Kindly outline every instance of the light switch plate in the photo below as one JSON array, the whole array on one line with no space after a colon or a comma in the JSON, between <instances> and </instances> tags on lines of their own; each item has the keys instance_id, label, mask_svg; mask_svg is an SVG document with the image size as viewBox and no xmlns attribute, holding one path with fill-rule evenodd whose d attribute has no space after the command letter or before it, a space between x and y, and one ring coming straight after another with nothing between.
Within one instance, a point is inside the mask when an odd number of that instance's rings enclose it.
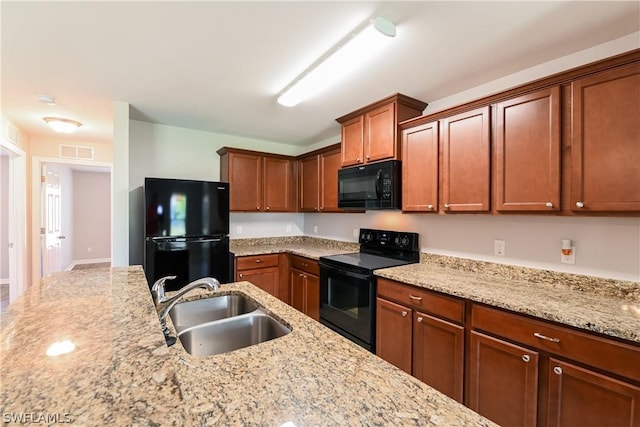
<instances>
[{"instance_id":1,"label":"light switch plate","mask_svg":"<svg viewBox=\"0 0 640 427\"><path fill-rule=\"evenodd\" d=\"M495 240L494 243L494 254L498 256L505 256L506 248L506 242L503 240Z\"/></svg>"}]
</instances>

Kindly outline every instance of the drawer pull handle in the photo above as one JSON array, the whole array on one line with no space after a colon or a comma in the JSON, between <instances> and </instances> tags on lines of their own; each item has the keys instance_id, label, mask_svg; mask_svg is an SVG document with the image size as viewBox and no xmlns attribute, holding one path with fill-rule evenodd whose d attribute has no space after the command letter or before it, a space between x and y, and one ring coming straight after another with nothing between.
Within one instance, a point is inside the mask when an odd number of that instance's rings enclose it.
<instances>
[{"instance_id":1,"label":"drawer pull handle","mask_svg":"<svg viewBox=\"0 0 640 427\"><path fill-rule=\"evenodd\" d=\"M304 263L300 264L304 267L308 267L308 264Z\"/></svg>"},{"instance_id":2,"label":"drawer pull handle","mask_svg":"<svg viewBox=\"0 0 640 427\"><path fill-rule=\"evenodd\" d=\"M406 317L408 314L408 312L406 311L402 311L401 315L404 317Z\"/></svg>"},{"instance_id":3,"label":"drawer pull handle","mask_svg":"<svg viewBox=\"0 0 640 427\"><path fill-rule=\"evenodd\" d=\"M585 206L583 202L579 201L577 202L576 203L576 207L581 208L583 208Z\"/></svg>"},{"instance_id":4,"label":"drawer pull handle","mask_svg":"<svg viewBox=\"0 0 640 427\"><path fill-rule=\"evenodd\" d=\"M304 277L304 274L300 273L299 272L299 277Z\"/></svg>"},{"instance_id":5,"label":"drawer pull handle","mask_svg":"<svg viewBox=\"0 0 640 427\"><path fill-rule=\"evenodd\" d=\"M417 320L418 323L422 323L423 322L423 318L422 317L418 317Z\"/></svg>"},{"instance_id":6,"label":"drawer pull handle","mask_svg":"<svg viewBox=\"0 0 640 427\"><path fill-rule=\"evenodd\" d=\"M553 203L549 202L548 202L544 205L548 208L552 208L554 207Z\"/></svg>"},{"instance_id":7,"label":"drawer pull handle","mask_svg":"<svg viewBox=\"0 0 640 427\"><path fill-rule=\"evenodd\" d=\"M528 363L530 360L530 356L525 354L525 355L522 356L522 360L526 363Z\"/></svg>"},{"instance_id":8,"label":"drawer pull handle","mask_svg":"<svg viewBox=\"0 0 640 427\"><path fill-rule=\"evenodd\" d=\"M562 368L558 366L557 366L553 368L554 373L558 375L561 375L563 372Z\"/></svg>"},{"instance_id":9,"label":"drawer pull handle","mask_svg":"<svg viewBox=\"0 0 640 427\"><path fill-rule=\"evenodd\" d=\"M434 205L430 204L426 207L430 210L433 210L434 209Z\"/></svg>"},{"instance_id":10,"label":"drawer pull handle","mask_svg":"<svg viewBox=\"0 0 640 427\"><path fill-rule=\"evenodd\" d=\"M560 341L560 339L555 338L546 336L537 332L536 331L533 335L538 338L552 342L557 343L561 342Z\"/></svg>"},{"instance_id":11,"label":"drawer pull handle","mask_svg":"<svg viewBox=\"0 0 640 427\"><path fill-rule=\"evenodd\" d=\"M411 299L417 301L422 301L423 298L422 297L418 297L410 294L409 297Z\"/></svg>"},{"instance_id":12,"label":"drawer pull handle","mask_svg":"<svg viewBox=\"0 0 640 427\"><path fill-rule=\"evenodd\" d=\"M239 278L243 278L243 274L241 273L239 273Z\"/></svg>"},{"instance_id":13,"label":"drawer pull handle","mask_svg":"<svg viewBox=\"0 0 640 427\"><path fill-rule=\"evenodd\" d=\"M256 263L261 263L264 261L260 259L256 259L255 262Z\"/></svg>"}]
</instances>

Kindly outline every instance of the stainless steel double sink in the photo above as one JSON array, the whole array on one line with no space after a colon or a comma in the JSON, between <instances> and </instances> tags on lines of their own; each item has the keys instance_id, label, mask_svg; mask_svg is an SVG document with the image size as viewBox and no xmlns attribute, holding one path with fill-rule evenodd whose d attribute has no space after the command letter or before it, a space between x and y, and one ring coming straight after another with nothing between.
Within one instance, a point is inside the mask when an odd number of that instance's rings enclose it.
<instances>
[{"instance_id":1,"label":"stainless steel double sink","mask_svg":"<svg viewBox=\"0 0 640 427\"><path fill-rule=\"evenodd\" d=\"M265 312L252 300L242 295L234 294L177 303L169 313L178 334L178 338L185 350L193 356L208 356L224 353L254 345L286 335L291 332L289 328Z\"/></svg>"}]
</instances>

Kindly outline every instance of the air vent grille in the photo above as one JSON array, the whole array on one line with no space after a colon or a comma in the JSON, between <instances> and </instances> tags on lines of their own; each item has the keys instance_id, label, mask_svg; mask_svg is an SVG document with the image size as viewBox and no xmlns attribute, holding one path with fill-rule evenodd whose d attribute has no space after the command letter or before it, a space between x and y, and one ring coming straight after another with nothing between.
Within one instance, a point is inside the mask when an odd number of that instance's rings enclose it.
<instances>
[{"instance_id":1,"label":"air vent grille","mask_svg":"<svg viewBox=\"0 0 640 427\"><path fill-rule=\"evenodd\" d=\"M20 133L18 129L14 126L10 124L8 124L7 131L7 139L11 142L17 144L21 143L20 142Z\"/></svg>"},{"instance_id":2,"label":"air vent grille","mask_svg":"<svg viewBox=\"0 0 640 427\"><path fill-rule=\"evenodd\" d=\"M91 147L87 147L71 145L60 144L60 157L64 158L68 158L88 160L94 160L94 149Z\"/></svg>"}]
</instances>

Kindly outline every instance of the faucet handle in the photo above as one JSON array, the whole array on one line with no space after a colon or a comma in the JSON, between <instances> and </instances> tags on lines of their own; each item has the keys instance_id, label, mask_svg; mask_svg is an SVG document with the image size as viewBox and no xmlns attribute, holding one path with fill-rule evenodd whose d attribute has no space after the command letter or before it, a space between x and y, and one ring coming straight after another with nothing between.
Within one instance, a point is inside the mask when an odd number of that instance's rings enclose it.
<instances>
[{"instance_id":1,"label":"faucet handle","mask_svg":"<svg viewBox=\"0 0 640 427\"><path fill-rule=\"evenodd\" d=\"M164 298L164 291L165 291L164 287L167 280L173 280L177 277L175 276L166 276L159 279L154 283L151 290L154 301L156 304Z\"/></svg>"}]
</instances>

